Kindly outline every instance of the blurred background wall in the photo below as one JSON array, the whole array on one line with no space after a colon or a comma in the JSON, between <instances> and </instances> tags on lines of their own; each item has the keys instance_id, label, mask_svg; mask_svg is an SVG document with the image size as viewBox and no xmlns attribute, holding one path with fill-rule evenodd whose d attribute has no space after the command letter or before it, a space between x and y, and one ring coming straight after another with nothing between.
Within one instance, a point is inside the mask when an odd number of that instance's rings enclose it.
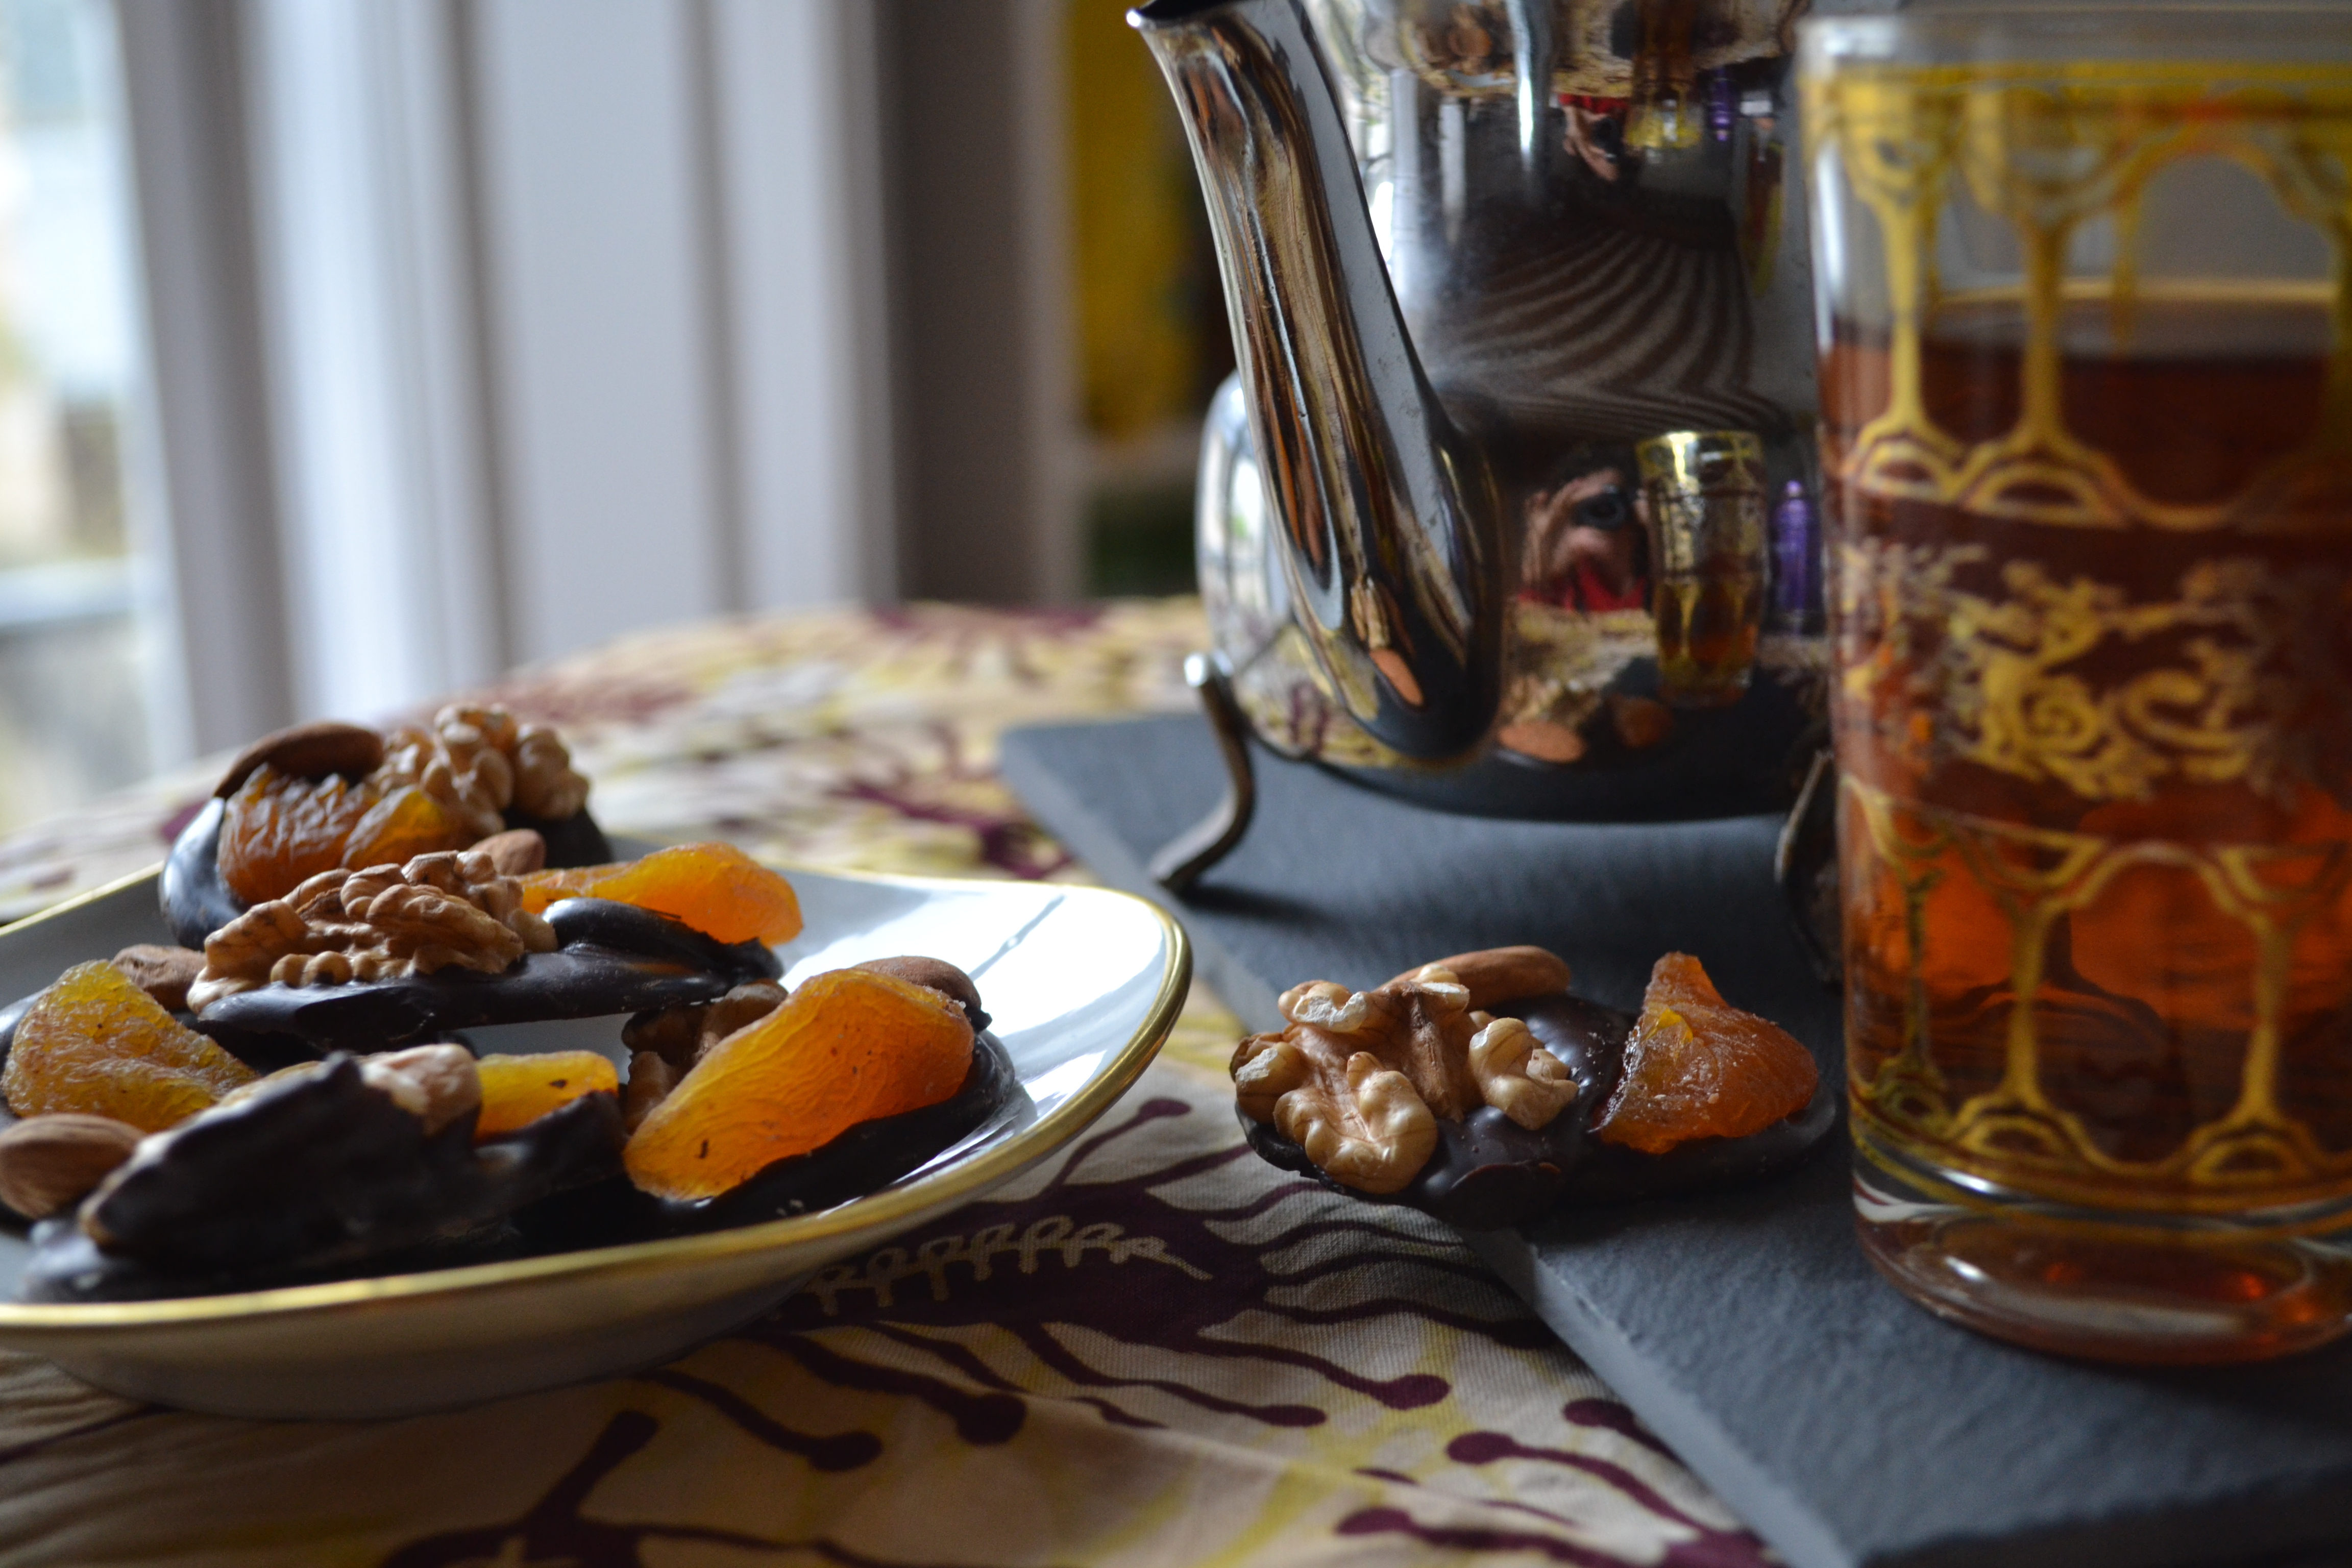
<instances>
[{"instance_id":1,"label":"blurred background wall","mask_svg":"<svg viewBox=\"0 0 2352 1568\"><path fill-rule=\"evenodd\" d=\"M0 0L0 831L171 763L311 715L370 716L630 630L715 615L914 596L1045 603L1190 586L1190 492L1200 409L1231 360L1200 204L1168 94L1115 0Z\"/></svg>"}]
</instances>

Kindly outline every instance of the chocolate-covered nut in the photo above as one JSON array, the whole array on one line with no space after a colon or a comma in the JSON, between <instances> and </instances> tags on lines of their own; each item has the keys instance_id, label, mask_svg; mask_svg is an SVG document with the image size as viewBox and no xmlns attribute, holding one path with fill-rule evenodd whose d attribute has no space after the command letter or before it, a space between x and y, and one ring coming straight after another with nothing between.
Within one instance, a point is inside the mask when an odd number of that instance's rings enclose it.
<instances>
[{"instance_id":1,"label":"chocolate-covered nut","mask_svg":"<svg viewBox=\"0 0 2352 1568\"><path fill-rule=\"evenodd\" d=\"M964 971L938 958L918 955L904 955L865 962L852 966L857 969L888 975L941 993L962 1005L966 1017L976 1033L988 1027L991 1019L982 1004L976 985Z\"/></svg>"},{"instance_id":2,"label":"chocolate-covered nut","mask_svg":"<svg viewBox=\"0 0 2352 1568\"><path fill-rule=\"evenodd\" d=\"M698 1048L702 1021L709 1004L694 1004L641 1012L632 1017L622 1030L622 1043L635 1054L659 1056L680 1075L693 1064Z\"/></svg>"},{"instance_id":3,"label":"chocolate-covered nut","mask_svg":"<svg viewBox=\"0 0 2352 1568\"><path fill-rule=\"evenodd\" d=\"M379 1253L495 1218L563 1185L594 1180L615 1168L622 1142L617 1100L610 1094L587 1096L546 1117L536 1139L473 1147L474 1117L463 1114L436 1131L392 1096L369 1083L360 1060L339 1054L304 1073L289 1075L236 1103L214 1108L148 1140L82 1205L81 1226L101 1251L164 1270L204 1271L310 1265Z\"/></svg>"},{"instance_id":4,"label":"chocolate-covered nut","mask_svg":"<svg viewBox=\"0 0 2352 1568\"><path fill-rule=\"evenodd\" d=\"M371 728L334 721L318 721L280 730L252 742L232 761L213 794L224 801L235 794L255 770L267 763L281 775L315 780L336 774L357 781L373 771L384 761L384 737Z\"/></svg>"},{"instance_id":5,"label":"chocolate-covered nut","mask_svg":"<svg viewBox=\"0 0 2352 1568\"><path fill-rule=\"evenodd\" d=\"M138 944L120 950L111 961L131 982L169 1012L186 1012L188 990L204 968L204 953L190 948L155 944Z\"/></svg>"},{"instance_id":6,"label":"chocolate-covered nut","mask_svg":"<svg viewBox=\"0 0 2352 1568\"><path fill-rule=\"evenodd\" d=\"M748 981L775 978L782 969L772 952L757 942L722 944L663 914L607 900L573 898L552 904L545 916L560 944L554 952L532 952L496 975L452 968L392 981L296 986L271 984L219 998L198 1014L197 1027L247 1060L286 1060L289 1038L315 1055L340 1049L364 1053L446 1037L446 1032L499 1024L600 1016L712 1001Z\"/></svg>"},{"instance_id":7,"label":"chocolate-covered nut","mask_svg":"<svg viewBox=\"0 0 2352 1568\"><path fill-rule=\"evenodd\" d=\"M1478 1106L1458 1120L1438 1119L1439 1146L1409 1184L1393 1194L1375 1195L1338 1184L1274 1126L1236 1109L1246 1140L1263 1159L1360 1200L1412 1205L1465 1231L1503 1228L1528 1222L1561 1202L1595 1203L1627 1201L1763 1177L1796 1163L1818 1145L1837 1121L1837 1098L1824 1089L1799 1114L1741 1139L1696 1139L1658 1156L1603 1144L1588 1132L1592 1115L1617 1085L1634 1016L1563 993L1517 1000L1494 1010L1524 1020L1538 1043L1564 1064L1578 1086L1575 1101L1540 1130L1522 1129L1494 1106Z\"/></svg>"}]
</instances>

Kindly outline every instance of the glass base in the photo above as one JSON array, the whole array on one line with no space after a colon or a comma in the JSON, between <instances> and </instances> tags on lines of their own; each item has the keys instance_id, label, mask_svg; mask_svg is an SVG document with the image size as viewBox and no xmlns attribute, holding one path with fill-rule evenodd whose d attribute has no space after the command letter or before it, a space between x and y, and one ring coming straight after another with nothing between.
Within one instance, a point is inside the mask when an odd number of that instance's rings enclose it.
<instances>
[{"instance_id":1,"label":"glass base","mask_svg":"<svg viewBox=\"0 0 2352 1568\"><path fill-rule=\"evenodd\" d=\"M1937 1315L1992 1336L2043 1351L2113 1362L2178 1364L2243 1362L2296 1353L2352 1331L2352 1202L2333 1212L2177 1219L2084 1210L2018 1194L1972 1190L1967 1205L1950 1201L1950 1186L1916 1170L1911 1161L1855 1126L1854 1198L1860 1239L1870 1261L1905 1294ZM2276 1235L2284 1224L2329 1234Z\"/></svg>"}]
</instances>

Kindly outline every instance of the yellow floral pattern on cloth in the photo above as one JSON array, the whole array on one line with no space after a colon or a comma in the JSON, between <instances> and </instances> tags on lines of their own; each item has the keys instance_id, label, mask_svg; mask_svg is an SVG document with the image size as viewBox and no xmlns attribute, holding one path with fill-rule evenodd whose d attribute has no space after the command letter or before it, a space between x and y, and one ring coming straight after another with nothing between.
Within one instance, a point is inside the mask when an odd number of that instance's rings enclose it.
<instances>
[{"instance_id":1,"label":"yellow floral pattern on cloth","mask_svg":"<svg viewBox=\"0 0 2352 1568\"><path fill-rule=\"evenodd\" d=\"M1137 1088L1060 1159L928 1227L823 1271L778 1311L662 1369L449 1414L374 1424L265 1424L169 1413L95 1394L32 1359L0 1355L0 1562L604 1568L786 1563L868 1568L995 1564L1613 1563L1740 1568L1770 1561L1760 1544L1443 1227L1410 1211L1361 1205L1258 1163L1241 1142L1223 1071L1239 1024L1197 988L1172 1038ZM608 827L669 838L719 831L764 855L832 868L1079 878L993 777L996 736L1005 725L1181 709L1178 661L1206 637L1196 603L1175 601L1034 616L931 606L715 625L635 638L502 682L498 698L564 727ZM0 848L0 867L63 866L62 889L103 881L105 854L154 856L184 801L166 784Z\"/></svg>"}]
</instances>

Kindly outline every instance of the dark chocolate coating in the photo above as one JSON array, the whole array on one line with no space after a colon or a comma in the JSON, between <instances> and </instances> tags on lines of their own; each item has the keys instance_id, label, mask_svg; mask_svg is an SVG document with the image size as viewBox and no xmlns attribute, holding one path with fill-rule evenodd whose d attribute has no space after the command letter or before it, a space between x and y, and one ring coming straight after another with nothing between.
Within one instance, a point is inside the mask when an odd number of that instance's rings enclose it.
<instances>
[{"instance_id":1,"label":"dark chocolate coating","mask_svg":"<svg viewBox=\"0 0 2352 1568\"><path fill-rule=\"evenodd\" d=\"M239 1056L256 1061L295 1059L339 1049L368 1052L444 1037L446 1031L499 1024L601 1016L713 1000L744 981L777 978L782 967L772 952L755 942L722 944L665 915L609 900L575 899L558 901L546 913L561 946L552 953L532 953L497 975L453 968L400 980L299 987L271 984L216 1000L198 1014L197 1027Z\"/></svg>"},{"instance_id":2,"label":"dark chocolate coating","mask_svg":"<svg viewBox=\"0 0 2352 1568\"><path fill-rule=\"evenodd\" d=\"M246 906L227 889L217 868L217 852L227 803L216 797L208 799L174 841L158 879L158 895L162 911L178 944L201 950L205 938L242 913Z\"/></svg>"},{"instance_id":3,"label":"dark chocolate coating","mask_svg":"<svg viewBox=\"0 0 2352 1568\"><path fill-rule=\"evenodd\" d=\"M227 802L217 798L208 800L175 839L158 880L159 903L179 945L201 950L205 938L245 911L247 906L227 888L218 870L217 855ZM545 819L510 809L503 814L508 828L529 827L540 833L547 847L546 867L555 868L604 864L612 858L610 847L601 828L585 809L566 819Z\"/></svg>"},{"instance_id":4,"label":"dark chocolate coating","mask_svg":"<svg viewBox=\"0 0 2352 1568\"><path fill-rule=\"evenodd\" d=\"M428 1136L420 1120L364 1083L357 1059L337 1056L313 1075L269 1086L240 1104L202 1114L142 1148L83 1207L79 1228L43 1228L24 1281L26 1300L83 1300L252 1288L258 1279L370 1259L445 1236L464 1236L555 1191L597 1180L616 1169L625 1140L616 1096L586 1095L498 1140L474 1147L471 1113Z\"/></svg>"},{"instance_id":5,"label":"dark chocolate coating","mask_svg":"<svg viewBox=\"0 0 2352 1568\"><path fill-rule=\"evenodd\" d=\"M317 1252L297 1262L233 1267L164 1267L100 1250L71 1218L44 1222L33 1230L36 1250L22 1288L27 1300L85 1301L216 1294L362 1275L420 1271L723 1228L827 1208L870 1192L914 1170L990 1120L1019 1093L1017 1077L1000 1043L985 1034L976 1039L972 1068L955 1095L937 1105L857 1125L814 1152L774 1163L731 1194L698 1203L671 1203L649 1197L611 1170L619 1144L617 1110L609 1095L590 1095L471 1152L494 1173L518 1178L540 1173L603 1178L541 1183L539 1200L484 1224L479 1207L463 1209L420 1238L413 1227L364 1254ZM439 1137L417 1142L445 1162L465 1141L446 1128Z\"/></svg>"},{"instance_id":6,"label":"dark chocolate coating","mask_svg":"<svg viewBox=\"0 0 2352 1568\"><path fill-rule=\"evenodd\" d=\"M1524 1018L1539 1043L1566 1064L1580 1088L1576 1100L1539 1131L1524 1130L1493 1107L1481 1106L1458 1121L1438 1119L1439 1147L1410 1184L1394 1194L1370 1194L1332 1181L1277 1129L1236 1111L1248 1142L1260 1157L1360 1200L1413 1206L1463 1230L1500 1229L1526 1223L1562 1202L1594 1204L1631 1201L1761 1177L1795 1163L1836 1123L1837 1099L1824 1085L1801 1112L1745 1137L1693 1140L1657 1156L1600 1142L1588 1131L1592 1116L1616 1087L1634 1016L1565 993L1511 1003L1496 1013Z\"/></svg>"}]
</instances>

